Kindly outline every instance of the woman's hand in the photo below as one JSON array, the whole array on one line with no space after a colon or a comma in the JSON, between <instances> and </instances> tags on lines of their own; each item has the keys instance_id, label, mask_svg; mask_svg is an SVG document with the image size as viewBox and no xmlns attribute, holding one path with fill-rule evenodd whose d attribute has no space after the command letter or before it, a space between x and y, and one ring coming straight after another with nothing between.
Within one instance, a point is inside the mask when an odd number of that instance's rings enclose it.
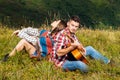
<instances>
[{"instance_id":1,"label":"woman's hand","mask_svg":"<svg viewBox=\"0 0 120 80\"><path fill-rule=\"evenodd\" d=\"M17 30L13 32L12 35L13 37L13 35L17 35L20 31L21 30Z\"/></svg>"}]
</instances>

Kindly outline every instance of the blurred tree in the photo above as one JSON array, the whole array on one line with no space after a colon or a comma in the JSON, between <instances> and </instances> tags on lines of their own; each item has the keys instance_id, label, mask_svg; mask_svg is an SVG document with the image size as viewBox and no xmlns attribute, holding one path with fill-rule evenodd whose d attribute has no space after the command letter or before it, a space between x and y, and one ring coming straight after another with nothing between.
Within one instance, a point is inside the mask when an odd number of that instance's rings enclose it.
<instances>
[{"instance_id":1,"label":"blurred tree","mask_svg":"<svg viewBox=\"0 0 120 80\"><path fill-rule=\"evenodd\" d=\"M81 19L82 25L84 25L88 27L93 27L94 29L94 25L101 23L101 22L106 25L119 26L120 24L120 0L0 0L0 21L5 24L9 23L10 24L15 26L19 26L23 25L28 26L34 25L32 26L38 26L42 24L47 22L47 24L48 24L55 19L66 19L66 20L72 15L79 15L79 16ZM5 19L9 18L8 19L8 20ZM10 22L5 22L8 21Z\"/></svg>"}]
</instances>

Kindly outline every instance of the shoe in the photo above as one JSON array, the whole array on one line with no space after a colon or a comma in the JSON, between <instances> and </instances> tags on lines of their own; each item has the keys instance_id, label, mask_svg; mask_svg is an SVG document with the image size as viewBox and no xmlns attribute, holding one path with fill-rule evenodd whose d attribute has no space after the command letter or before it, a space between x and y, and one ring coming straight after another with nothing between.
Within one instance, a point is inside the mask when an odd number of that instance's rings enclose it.
<instances>
[{"instance_id":1,"label":"shoe","mask_svg":"<svg viewBox=\"0 0 120 80\"><path fill-rule=\"evenodd\" d=\"M41 60L41 56L40 53L35 52L34 54L30 54L30 57L31 59L36 58L37 61L40 61Z\"/></svg>"},{"instance_id":2,"label":"shoe","mask_svg":"<svg viewBox=\"0 0 120 80\"><path fill-rule=\"evenodd\" d=\"M38 59L37 57L37 61L41 61L41 60L40 56Z\"/></svg>"},{"instance_id":3,"label":"shoe","mask_svg":"<svg viewBox=\"0 0 120 80\"><path fill-rule=\"evenodd\" d=\"M6 62L8 60L9 56L9 54L6 54L2 60L2 62Z\"/></svg>"},{"instance_id":4,"label":"shoe","mask_svg":"<svg viewBox=\"0 0 120 80\"><path fill-rule=\"evenodd\" d=\"M115 62L112 58L108 64L111 66L115 66Z\"/></svg>"}]
</instances>

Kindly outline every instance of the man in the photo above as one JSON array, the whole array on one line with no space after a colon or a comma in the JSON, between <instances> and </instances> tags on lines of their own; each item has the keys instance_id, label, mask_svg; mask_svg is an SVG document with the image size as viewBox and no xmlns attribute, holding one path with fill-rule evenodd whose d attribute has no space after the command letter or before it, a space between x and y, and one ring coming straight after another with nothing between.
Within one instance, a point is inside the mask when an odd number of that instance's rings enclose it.
<instances>
[{"instance_id":1,"label":"man","mask_svg":"<svg viewBox=\"0 0 120 80\"><path fill-rule=\"evenodd\" d=\"M56 66L60 67L64 70L72 70L70 71L78 69L83 72L88 72L88 68L87 64L82 61L78 60L68 60L72 57L69 56L70 52L77 48L78 49L84 53L82 54L86 56L88 55L94 58L95 59L101 60L106 64L107 64L111 61L102 55L92 47L90 46L84 48L81 43L80 43L75 35L75 33L79 27L80 25L80 20L78 16L72 16L68 22L67 23L67 27L59 33L58 33L54 39L55 43L53 49L51 57L51 61L53 61L54 62ZM70 46L67 45L70 44Z\"/></svg>"}]
</instances>

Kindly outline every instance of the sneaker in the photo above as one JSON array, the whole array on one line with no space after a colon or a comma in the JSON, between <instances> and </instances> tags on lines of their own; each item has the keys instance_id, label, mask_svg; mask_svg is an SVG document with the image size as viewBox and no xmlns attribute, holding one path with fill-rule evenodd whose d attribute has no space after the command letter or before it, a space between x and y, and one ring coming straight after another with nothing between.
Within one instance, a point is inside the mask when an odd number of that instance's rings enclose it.
<instances>
[{"instance_id":1,"label":"sneaker","mask_svg":"<svg viewBox=\"0 0 120 80\"><path fill-rule=\"evenodd\" d=\"M115 66L115 62L112 58L108 64L111 66Z\"/></svg>"},{"instance_id":2,"label":"sneaker","mask_svg":"<svg viewBox=\"0 0 120 80\"><path fill-rule=\"evenodd\" d=\"M8 60L9 56L9 54L6 54L2 60L2 62L6 62Z\"/></svg>"},{"instance_id":3,"label":"sneaker","mask_svg":"<svg viewBox=\"0 0 120 80\"><path fill-rule=\"evenodd\" d=\"M38 59L37 57L37 61L41 61L41 60L40 56Z\"/></svg>"}]
</instances>

